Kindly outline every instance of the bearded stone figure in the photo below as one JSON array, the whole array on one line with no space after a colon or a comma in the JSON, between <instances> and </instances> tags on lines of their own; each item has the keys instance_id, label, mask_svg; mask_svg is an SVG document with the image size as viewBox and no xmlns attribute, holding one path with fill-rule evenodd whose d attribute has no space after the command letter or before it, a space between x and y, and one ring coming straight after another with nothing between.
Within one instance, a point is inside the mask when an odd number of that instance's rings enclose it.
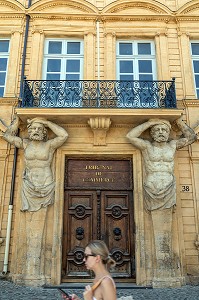
<instances>
[{"instance_id":1,"label":"bearded stone figure","mask_svg":"<svg viewBox=\"0 0 199 300\"><path fill-rule=\"evenodd\" d=\"M62 128L56 124L41 118L35 118L31 120L27 120L28 126L27 124L29 138L23 139L13 135L9 127L5 132L3 136L5 140L19 148L24 149L25 168L23 173L22 194L22 204L21 211L38 211L42 207L46 207L54 202L54 192L55 184L51 168L54 151L65 142L68 136L67 132ZM47 140L47 127L52 130L56 136L55 138Z\"/></svg>"},{"instance_id":2,"label":"bearded stone figure","mask_svg":"<svg viewBox=\"0 0 199 300\"><path fill-rule=\"evenodd\" d=\"M175 121L175 122L179 130L182 132L183 136L178 139L169 139L171 127L171 123L166 120L158 119L151 119L144 123L132 129L127 135L127 137L132 144L137 148L141 150L143 162L143 170L144 180L143 184L144 198L144 203L146 210L150 213L153 226L153 233L155 253L154 272L153 287L165 287L178 286L178 281L175 277L175 269L172 248L172 234L173 208L176 204L176 183L174 173L174 158L176 150L180 149L194 142L197 138L197 137L193 130L184 122L183 123L182 117ZM140 135L147 130L149 128L152 141L141 138Z\"/></svg>"},{"instance_id":3,"label":"bearded stone figure","mask_svg":"<svg viewBox=\"0 0 199 300\"><path fill-rule=\"evenodd\" d=\"M7 126L3 136L6 141L16 146L16 147L24 149L24 157L25 167L23 173L22 180L21 199L22 203L21 210L24 214L26 233L26 244L24 248L26 261L23 260L23 253L19 252L18 261L20 267L23 271L19 282L28 285L36 286L45 284L50 280L46 270L50 268L46 263L45 259L46 249L46 234L47 210L49 205L53 204L55 193L55 182L51 166L55 150L65 142L68 136L67 131L56 124L41 118L36 118L27 121L28 135L30 137L22 139L23 138L16 136L19 123L17 116L8 128ZM47 140L47 127L57 136L55 138ZM22 233L24 231L22 225Z\"/></svg>"}]
</instances>

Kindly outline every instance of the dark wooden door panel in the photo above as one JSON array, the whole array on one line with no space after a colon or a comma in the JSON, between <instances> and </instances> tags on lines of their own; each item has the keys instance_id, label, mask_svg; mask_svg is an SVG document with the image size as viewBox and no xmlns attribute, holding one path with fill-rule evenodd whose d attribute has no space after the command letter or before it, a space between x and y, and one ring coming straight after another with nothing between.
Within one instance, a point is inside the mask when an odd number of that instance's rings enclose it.
<instances>
[{"instance_id":1,"label":"dark wooden door panel","mask_svg":"<svg viewBox=\"0 0 199 300\"><path fill-rule=\"evenodd\" d=\"M117 263L116 268L112 271L113 277L122 277L131 278L133 273L133 268L132 263L134 259L133 227L133 218L132 192L102 192L102 227L101 231L104 232L104 238L106 242L109 247L111 254Z\"/></svg>"},{"instance_id":2,"label":"dark wooden door panel","mask_svg":"<svg viewBox=\"0 0 199 300\"><path fill-rule=\"evenodd\" d=\"M95 238L93 230L96 228L96 209L93 208L96 202L96 192L78 191L69 191L65 193L65 197L64 224L64 230L63 234L64 240L63 245L63 276L74 277L89 276L84 266L83 261L83 255L85 246L87 245L89 241Z\"/></svg>"},{"instance_id":3,"label":"dark wooden door panel","mask_svg":"<svg viewBox=\"0 0 199 300\"><path fill-rule=\"evenodd\" d=\"M92 239L102 239L106 242L111 254L116 261L117 265L111 272L115 278L127 278L131 279L135 277L134 262L134 222L132 181L132 163L130 159L122 160L116 160L66 159L65 190L64 216L63 237L63 248L62 277L65 281L71 278L90 278L92 273L86 270L83 261L83 255L85 247Z\"/></svg>"}]
</instances>

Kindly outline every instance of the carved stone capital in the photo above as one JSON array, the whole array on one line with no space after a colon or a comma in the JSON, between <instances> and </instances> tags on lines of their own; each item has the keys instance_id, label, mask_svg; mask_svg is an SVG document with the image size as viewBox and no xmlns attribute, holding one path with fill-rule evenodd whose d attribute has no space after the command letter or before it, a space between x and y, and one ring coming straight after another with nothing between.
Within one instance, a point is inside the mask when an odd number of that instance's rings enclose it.
<instances>
[{"instance_id":1,"label":"carved stone capital","mask_svg":"<svg viewBox=\"0 0 199 300\"><path fill-rule=\"evenodd\" d=\"M93 30L89 31L87 31L83 34L86 36L89 35L96 36L96 32Z\"/></svg>"},{"instance_id":2,"label":"carved stone capital","mask_svg":"<svg viewBox=\"0 0 199 300\"><path fill-rule=\"evenodd\" d=\"M95 118L91 118L88 120L88 124L89 124L93 132L94 136L94 145L97 146L102 146L106 145L106 135L108 130L109 130L111 123L111 122L110 118L101 117L97 117Z\"/></svg>"},{"instance_id":3,"label":"carved stone capital","mask_svg":"<svg viewBox=\"0 0 199 300\"><path fill-rule=\"evenodd\" d=\"M105 37L109 35L113 37L117 36L116 35L116 32L112 31L106 31L104 34Z\"/></svg>"}]
</instances>

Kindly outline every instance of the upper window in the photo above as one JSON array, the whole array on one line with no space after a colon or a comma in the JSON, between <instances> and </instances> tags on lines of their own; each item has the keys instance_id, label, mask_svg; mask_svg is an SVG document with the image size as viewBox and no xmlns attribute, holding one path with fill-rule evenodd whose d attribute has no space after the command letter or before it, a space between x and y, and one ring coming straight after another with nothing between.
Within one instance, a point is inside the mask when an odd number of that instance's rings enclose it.
<instances>
[{"instance_id":1,"label":"upper window","mask_svg":"<svg viewBox=\"0 0 199 300\"><path fill-rule=\"evenodd\" d=\"M193 70L194 74L195 86L197 98L199 98L199 42L192 42L191 45L192 60L193 64Z\"/></svg>"},{"instance_id":2,"label":"upper window","mask_svg":"<svg viewBox=\"0 0 199 300\"><path fill-rule=\"evenodd\" d=\"M0 39L0 97L3 97L5 89L6 80L7 70L8 63L9 51L9 40L7 39Z\"/></svg>"},{"instance_id":3,"label":"upper window","mask_svg":"<svg viewBox=\"0 0 199 300\"><path fill-rule=\"evenodd\" d=\"M122 80L138 80L142 81L151 80L156 80L155 53L155 47L153 41L117 41L117 79Z\"/></svg>"},{"instance_id":4,"label":"upper window","mask_svg":"<svg viewBox=\"0 0 199 300\"><path fill-rule=\"evenodd\" d=\"M43 75L44 79L51 80L78 80L82 79L83 75L83 42L79 40L75 40L47 39L45 43L44 56L44 64Z\"/></svg>"}]
</instances>

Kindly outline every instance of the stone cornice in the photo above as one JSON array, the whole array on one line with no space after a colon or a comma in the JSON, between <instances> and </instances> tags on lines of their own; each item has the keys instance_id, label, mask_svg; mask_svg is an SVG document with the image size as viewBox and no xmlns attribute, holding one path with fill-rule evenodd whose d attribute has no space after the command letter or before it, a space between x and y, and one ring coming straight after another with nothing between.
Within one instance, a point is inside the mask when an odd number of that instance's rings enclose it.
<instances>
[{"instance_id":1,"label":"stone cornice","mask_svg":"<svg viewBox=\"0 0 199 300\"><path fill-rule=\"evenodd\" d=\"M27 15L30 15L32 19L44 19L69 20L73 19L82 20L82 19L86 20L90 20L113 21L162 21L166 23L171 22L177 23L184 22L194 22L192 21L199 22L199 16L189 15L191 16L183 15L178 15L173 13L169 14L160 14L157 10L157 14L151 15L142 15L132 14L116 13L90 12L68 13L56 12L56 13L45 11L32 11L24 8L24 11L20 11L8 12L0 13L0 19L20 19L26 18Z\"/></svg>"},{"instance_id":2,"label":"stone cornice","mask_svg":"<svg viewBox=\"0 0 199 300\"><path fill-rule=\"evenodd\" d=\"M39 19L62 20L96 20L98 19L98 15L92 14L60 14L54 15L51 13L30 13L31 20L32 19Z\"/></svg>"},{"instance_id":3,"label":"stone cornice","mask_svg":"<svg viewBox=\"0 0 199 300\"><path fill-rule=\"evenodd\" d=\"M196 99L194 100L183 100L183 105L186 107L198 107L199 109L199 98L198 100Z\"/></svg>"},{"instance_id":4,"label":"stone cornice","mask_svg":"<svg viewBox=\"0 0 199 300\"><path fill-rule=\"evenodd\" d=\"M147 15L136 15L114 14L116 15L108 14L104 14L102 15L101 16L101 20L104 21L162 21L166 23L170 22L172 19L172 17L167 15L151 15L153 16Z\"/></svg>"},{"instance_id":5,"label":"stone cornice","mask_svg":"<svg viewBox=\"0 0 199 300\"><path fill-rule=\"evenodd\" d=\"M15 12L13 13L0 13L0 19L25 19L26 17L25 11L24 13L22 12Z\"/></svg>"}]
</instances>

